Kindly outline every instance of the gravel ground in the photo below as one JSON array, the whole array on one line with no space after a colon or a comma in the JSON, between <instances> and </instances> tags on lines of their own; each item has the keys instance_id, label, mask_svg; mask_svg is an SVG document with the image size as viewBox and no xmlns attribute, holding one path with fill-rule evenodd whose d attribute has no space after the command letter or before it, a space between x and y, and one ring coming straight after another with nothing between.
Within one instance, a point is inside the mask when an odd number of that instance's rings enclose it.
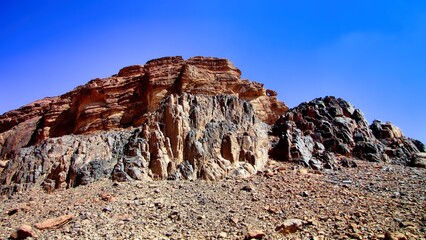
<instances>
[{"instance_id":1,"label":"gravel ground","mask_svg":"<svg viewBox=\"0 0 426 240\"><path fill-rule=\"evenodd\" d=\"M337 171L316 171L293 164L270 161L265 171L257 175L244 179L226 179L218 182L198 181L159 181L115 183L107 179L85 186L49 194L44 193L38 188L2 200L0 207L0 239L6 239L23 224L31 225L33 234L37 235L39 239L246 239L249 234L255 235L255 231L265 239L426 239L426 169L421 169L381 163L373 163L354 161L358 166L351 168L342 168ZM37 230L36 225L44 220L71 214L72 219L53 229ZM295 228L286 228L290 220Z\"/></svg>"}]
</instances>

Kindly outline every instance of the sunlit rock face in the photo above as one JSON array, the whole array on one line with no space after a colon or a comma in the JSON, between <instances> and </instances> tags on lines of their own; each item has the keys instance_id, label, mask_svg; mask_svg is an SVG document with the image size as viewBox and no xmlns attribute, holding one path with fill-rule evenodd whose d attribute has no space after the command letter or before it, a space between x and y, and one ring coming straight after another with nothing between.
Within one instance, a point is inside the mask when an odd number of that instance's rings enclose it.
<instances>
[{"instance_id":1,"label":"sunlit rock face","mask_svg":"<svg viewBox=\"0 0 426 240\"><path fill-rule=\"evenodd\" d=\"M89 183L103 177L108 177L117 181L152 179L200 179L215 180L231 176L246 177L262 169L268 158L269 142L268 137L269 125L288 109L277 97L274 91L264 89L262 84L241 79L241 72L229 60L209 57L196 57L185 60L180 57L167 57L149 61L144 66L136 65L123 68L114 76L103 79L95 79L61 96L40 100L0 116L0 158L4 169L0 176L2 194L8 194L27 189L35 184L42 186L48 192Z\"/></svg>"},{"instance_id":2,"label":"sunlit rock face","mask_svg":"<svg viewBox=\"0 0 426 240\"><path fill-rule=\"evenodd\" d=\"M105 131L142 125L148 114L156 110L163 99L172 94L190 93L196 95L200 94L213 96L220 94L233 95L252 104L257 117L268 124L273 124L278 116L284 113L288 108L278 100L275 91L264 89L262 84L241 79L241 71L232 64L229 60L209 57L196 57L185 60L180 57L167 57L149 61L143 66L138 65L126 67L120 70L118 74L108 78L92 80L85 85L76 88L70 92L57 97L47 98L29 104L19 109L8 112L0 117L0 158L11 158L21 147L33 145L51 137L58 137L71 134L87 134L99 131Z\"/></svg>"},{"instance_id":3,"label":"sunlit rock face","mask_svg":"<svg viewBox=\"0 0 426 240\"><path fill-rule=\"evenodd\" d=\"M10 162L1 176L3 195L26 189L36 183L41 184L48 192L89 183L103 177L110 177L114 180L121 181L152 179L197 179L216 180L231 176L246 177L262 169L268 158L269 141L268 136L269 126L258 119L251 104L234 96L224 95L211 96L203 95L184 94L178 95L171 95L161 102L157 111L151 113L140 127L111 131L102 131L90 134L78 135L68 135L44 140L33 146L22 148Z\"/></svg>"}]
</instances>

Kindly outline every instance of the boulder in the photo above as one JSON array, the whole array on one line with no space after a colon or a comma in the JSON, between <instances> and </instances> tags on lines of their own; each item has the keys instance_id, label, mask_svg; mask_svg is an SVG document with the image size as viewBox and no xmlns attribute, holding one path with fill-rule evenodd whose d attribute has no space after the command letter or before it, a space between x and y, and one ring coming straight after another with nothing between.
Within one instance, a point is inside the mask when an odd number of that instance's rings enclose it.
<instances>
[{"instance_id":1,"label":"boulder","mask_svg":"<svg viewBox=\"0 0 426 240\"><path fill-rule=\"evenodd\" d=\"M419 153L414 154L412 158L411 165L417 167L426 168L426 153L422 152L417 152Z\"/></svg>"}]
</instances>

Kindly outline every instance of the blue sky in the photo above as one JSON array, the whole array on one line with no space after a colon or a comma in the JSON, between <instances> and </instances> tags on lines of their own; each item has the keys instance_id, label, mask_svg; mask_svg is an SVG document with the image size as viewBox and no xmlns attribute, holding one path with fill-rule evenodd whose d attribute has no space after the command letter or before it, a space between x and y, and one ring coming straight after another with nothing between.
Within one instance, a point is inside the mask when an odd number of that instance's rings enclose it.
<instances>
[{"instance_id":1,"label":"blue sky","mask_svg":"<svg viewBox=\"0 0 426 240\"><path fill-rule=\"evenodd\" d=\"M224 1L220 0L204 1L125 1L100 0L82 1L77 0L49 1L12 1L0 0L0 114L46 96L60 95L96 77L108 77L127 65L142 64L151 59L166 56L180 55L186 58L197 55L223 57L229 59L242 70L244 78L264 83L266 87L277 91L281 100L291 107L317 97L332 95L344 98L362 110L370 123L375 119L392 122L401 128L406 135L426 142L425 118L426 72L426 1L392 0L302 1Z\"/></svg>"}]
</instances>

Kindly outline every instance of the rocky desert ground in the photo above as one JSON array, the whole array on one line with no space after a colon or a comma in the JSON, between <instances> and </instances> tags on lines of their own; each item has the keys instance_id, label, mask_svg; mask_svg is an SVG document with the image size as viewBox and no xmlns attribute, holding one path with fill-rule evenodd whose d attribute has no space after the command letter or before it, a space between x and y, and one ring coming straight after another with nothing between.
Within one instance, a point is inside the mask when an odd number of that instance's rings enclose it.
<instances>
[{"instance_id":1,"label":"rocky desert ground","mask_svg":"<svg viewBox=\"0 0 426 240\"><path fill-rule=\"evenodd\" d=\"M278 162L270 160L264 171L248 178L230 178L219 181L163 181L137 181L116 183L107 179L89 185L46 194L39 188L14 195L8 199L3 199L0 208L1 216L0 239L6 239L24 224L30 229L25 230L34 238L46 239L257 239L426 239L426 169L408 167L383 163L373 163L362 161L343 161L340 169L318 171L302 167L298 164ZM43 230L37 229L44 222L61 216L66 216L65 221L53 223L51 227Z\"/></svg>"}]
</instances>

